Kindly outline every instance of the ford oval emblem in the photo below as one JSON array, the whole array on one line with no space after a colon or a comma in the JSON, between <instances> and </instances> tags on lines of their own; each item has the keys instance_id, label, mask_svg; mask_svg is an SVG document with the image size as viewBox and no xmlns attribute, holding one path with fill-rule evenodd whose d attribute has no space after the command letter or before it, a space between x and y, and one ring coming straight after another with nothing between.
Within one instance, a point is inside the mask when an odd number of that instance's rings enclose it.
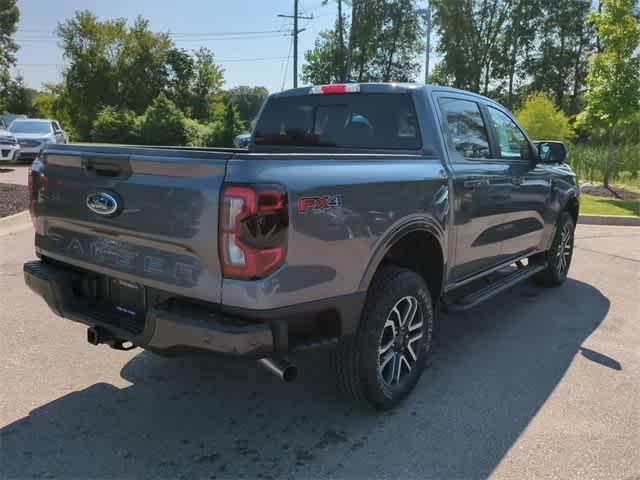
<instances>
[{"instance_id":1,"label":"ford oval emblem","mask_svg":"<svg viewBox=\"0 0 640 480\"><path fill-rule=\"evenodd\" d=\"M89 194L86 199L86 206L93 212L99 215L107 216L115 214L118 211L119 205L118 201L114 195L104 192L95 193Z\"/></svg>"}]
</instances>

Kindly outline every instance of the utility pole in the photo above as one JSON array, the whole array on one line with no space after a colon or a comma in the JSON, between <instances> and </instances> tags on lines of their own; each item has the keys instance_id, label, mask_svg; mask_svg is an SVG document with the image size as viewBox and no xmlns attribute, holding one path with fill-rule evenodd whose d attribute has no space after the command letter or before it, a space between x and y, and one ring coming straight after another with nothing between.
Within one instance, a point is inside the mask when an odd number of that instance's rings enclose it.
<instances>
[{"instance_id":1,"label":"utility pole","mask_svg":"<svg viewBox=\"0 0 640 480\"><path fill-rule=\"evenodd\" d=\"M430 63L431 39L432 20L431 17L431 9L430 5L429 0L427 0L426 17L426 42L425 75L425 84L429 83Z\"/></svg>"},{"instance_id":2,"label":"utility pole","mask_svg":"<svg viewBox=\"0 0 640 480\"><path fill-rule=\"evenodd\" d=\"M339 81L343 82L346 80L345 75L344 61L345 59L344 36L344 30L342 12L342 0L337 0L338 6L338 37L339 47L338 51L340 52L339 56L339 60L337 63L340 68L339 76L340 75Z\"/></svg>"},{"instance_id":3,"label":"utility pole","mask_svg":"<svg viewBox=\"0 0 640 480\"><path fill-rule=\"evenodd\" d=\"M349 43L347 51L346 62L346 68L345 81L352 81L352 54L355 47L355 32L357 28L358 2L357 0L352 0L351 5L351 26L349 38Z\"/></svg>"},{"instance_id":4,"label":"utility pole","mask_svg":"<svg viewBox=\"0 0 640 480\"><path fill-rule=\"evenodd\" d=\"M298 29L298 20L301 19L312 20L314 16L302 16L298 15L298 0L294 0L294 11L293 15L289 15L279 14L278 17L285 18L292 18L293 20L293 88L297 88L298 84L298 34L306 29Z\"/></svg>"},{"instance_id":5,"label":"utility pole","mask_svg":"<svg viewBox=\"0 0 640 480\"><path fill-rule=\"evenodd\" d=\"M294 0L293 29L294 39L293 52L294 50L293 67L293 88L297 88L298 74L298 11L298 0Z\"/></svg>"}]
</instances>

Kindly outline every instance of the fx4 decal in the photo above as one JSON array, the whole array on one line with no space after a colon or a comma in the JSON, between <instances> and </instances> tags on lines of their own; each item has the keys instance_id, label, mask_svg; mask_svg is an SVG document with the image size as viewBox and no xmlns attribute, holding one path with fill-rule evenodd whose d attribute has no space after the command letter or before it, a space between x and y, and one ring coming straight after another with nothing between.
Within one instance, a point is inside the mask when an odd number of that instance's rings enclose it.
<instances>
[{"instance_id":1,"label":"fx4 decal","mask_svg":"<svg viewBox=\"0 0 640 480\"><path fill-rule=\"evenodd\" d=\"M340 195L331 194L327 195L310 197L305 197L298 199L298 212L301 214L320 213L333 208L338 208L342 206L342 200Z\"/></svg>"}]
</instances>

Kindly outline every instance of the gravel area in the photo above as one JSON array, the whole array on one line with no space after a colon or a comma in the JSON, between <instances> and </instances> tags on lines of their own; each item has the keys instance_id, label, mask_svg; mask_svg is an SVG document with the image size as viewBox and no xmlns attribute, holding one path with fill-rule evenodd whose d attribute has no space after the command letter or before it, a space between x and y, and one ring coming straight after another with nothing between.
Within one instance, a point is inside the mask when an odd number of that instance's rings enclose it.
<instances>
[{"instance_id":1,"label":"gravel area","mask_svg":"<svg viewBox=\"0 0 640 480\"><path fill-rule=\"evenodd\" d=\"M0 183L0 218L8 216L22 211L28 208L28 188L25 186Z\"/></svg>"}]
</instances>

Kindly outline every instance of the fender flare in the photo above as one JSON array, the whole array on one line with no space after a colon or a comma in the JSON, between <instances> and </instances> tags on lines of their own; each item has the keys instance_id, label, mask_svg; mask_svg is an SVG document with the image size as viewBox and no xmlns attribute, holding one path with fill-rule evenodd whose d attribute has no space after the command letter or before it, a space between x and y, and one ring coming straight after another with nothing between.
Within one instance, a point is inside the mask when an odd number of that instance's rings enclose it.
<instances>
[{"instance_id":1,"label":"fender flare","mask_svg":"<svg viewBox=\"0 0 640 480\"><path fill-rule=\"evenodd\" d=\"M575 200L578 204L579 206L580 202L579 193L574 189L573 189L568 192L561 203L561 210L566 210L568 205L571 201Z\"/></svg>"},{"instance_id":2,"label":"fender flare","mask_svg":"<svg viewBox=\"0 0 640 480\"><path fill-rule=\"evenodd\" d=\"M433 236L437 241L441 251L445 266L447 262L447 254L445 236L445 231L442 225L433 218L429 216L420 215L404 219L390 228L379 240L362 276L358 289L358 291L367 291L375 273L385 256L396 243L410 233L419 232L425 232ZM446 268L443 268L443 277L445 274Z\"/></svg>"}]
</instances>

